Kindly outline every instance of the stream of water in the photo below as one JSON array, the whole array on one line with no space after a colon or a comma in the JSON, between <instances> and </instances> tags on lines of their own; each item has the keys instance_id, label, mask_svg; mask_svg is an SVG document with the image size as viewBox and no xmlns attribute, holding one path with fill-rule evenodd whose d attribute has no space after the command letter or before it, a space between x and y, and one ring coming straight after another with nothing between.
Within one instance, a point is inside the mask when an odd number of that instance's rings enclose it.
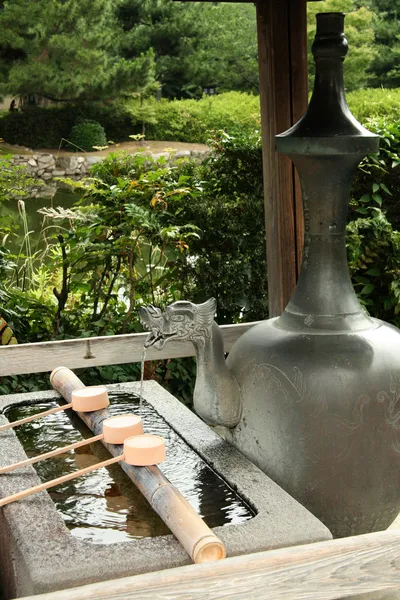
<instances>
[{"instance_id":1,"label":"stream of water","mask_svg":"<svg viewBox=\"0 0 400 600\"><path fill-rule=\"evenodd\" d=\"M134 539L168 534L169 530L149 505L117 463L51 489L49 493L72 535L93 543L110 544ZM183 440L146 401L142 399L142 417L145 430L165 438L167 450L167 459L160 467L165 476L175 485L210 527L240 523L253 517L254 513L244 502ZM28 456L34 456L92 436L93 434L71 410L46 417L19 427L15 430ZM111 457L101 441L34 465L41 481L47 481ZM113 416L140 410L140 397L122 392L112 392L110 396L111 405L109 411ZM12 421L37 413L57 405L55 401L47 404L21 405L8 409L6 415Z\"/></svg>"},{"instance_id":2,"label":"stream of water","mask_svg":"<svg viewBox=\"0 0 400 600\"><path fill-rule=\"evenodd\" d=\"M139 410L139 414L142 419L143 419L142 409L143 405L143 391L144 375L144 371L146 355L146 348L147 347L143 346L141 361L141 372L140 393L140 398L139 402L140 402Z\"/></svg>"}]
</instances>

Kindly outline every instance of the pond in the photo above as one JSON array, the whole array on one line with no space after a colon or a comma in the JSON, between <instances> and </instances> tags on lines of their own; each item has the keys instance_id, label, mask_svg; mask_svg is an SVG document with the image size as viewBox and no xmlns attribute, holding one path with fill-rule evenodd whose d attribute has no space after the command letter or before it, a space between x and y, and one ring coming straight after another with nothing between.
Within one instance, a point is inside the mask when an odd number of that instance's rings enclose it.
<instances>
[{"instance_id":1,"label":"pond","mask_svg":"<svg viewBox=\"0 0 400 600\"><path fill-rule=\"evenodd\" d=\"M40 234L43 224L43 216L37 211L44 207L50 208L55 207L70 208L79 197L70 190L65 188L58 188L54 196L50 196L41 198L28 198L24 200L26 213L28 231L32 232L30 237L32 252L34 253L44 247L44 242ZM18 254L21 248L21 244L23 240L23 233L24 229L21 217L19 213L18 204L18 200L10 200L2 205L1 209L4 216L10 216L15 218L19 224L20 234L19 236L10 237L7 242L8 249L14 254Z\"/></svg>"}]
</instances>

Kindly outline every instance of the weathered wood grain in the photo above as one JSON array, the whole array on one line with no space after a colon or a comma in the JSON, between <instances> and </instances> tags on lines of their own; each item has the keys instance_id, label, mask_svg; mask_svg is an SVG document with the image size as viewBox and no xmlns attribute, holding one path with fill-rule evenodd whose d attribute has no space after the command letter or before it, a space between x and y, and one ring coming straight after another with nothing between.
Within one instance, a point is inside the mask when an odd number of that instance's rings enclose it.
<instances>
[{"instance_id":1,"label":"weathered wood grain","mask_svg":"<svg viewBox=\"0 0 400 600\"><path fill-rule=\"evenodd\" d=\"M306 110L308 102L308 50L307 27L307 0L302 0L291 4L290 13L290 57L292 80L291 84L293 91L291 100L292 122L295 123L303 116ZM302 196L300 182L296 169L292 166L294 185L294 204L296 269L297 277L300 273L304 242L304 221Z\"/></svg>"},{"instance_id":2,"label":"weathered wood grain","mask_svg":"<svg viewBox=\"0 0 400 600\"><path fill-rule=\"evenodd\" d=\"M263 166L268 280L269 312L270 316L276 316L282 313L295 288L302 251L302 218L300 186L295 176L294 167L288 157L275 153L275 135L281 133L291 127L300 115L304 113L307 106L307 49L306 26L306 0L279 0L265 0L257 3L258 50L259 60L261 116L263 145Z\"/></svg>"},{"instance_id":3,"label":"weathered wood grain","mask_svg":"<svg viewBox=\"0 0 400 600\"><path fill-rule=\"evenodd\" d=\"M248 600L255 598L259 600L336 600L374 591L395 590L400 593L400 531L388 531L342 539L231 558L215 563L204 565L194 565L128 578L94 584L60 592L31 597L29 600L139 600L233 600L237 599Z\"/></svg>"},{"instance_id":4,"label":"weathered wood grain","mask_svg":"<svg viewBox=\"0 0 400 600\"><path fill-rule=\"evenodd\" d=\"M0 347L0 376L48 372L61 365L74 369L78 368L140 362L146 333L115 336L95 337L60 341L37 343ZM191 356L195 354L193 345L189 342L174 342L170 341L161 352L151 347L147 353L146 360L154 360ZM255 323L221 326L225 351L229 351L237 339Z\"/></svg>"}]
</instances>

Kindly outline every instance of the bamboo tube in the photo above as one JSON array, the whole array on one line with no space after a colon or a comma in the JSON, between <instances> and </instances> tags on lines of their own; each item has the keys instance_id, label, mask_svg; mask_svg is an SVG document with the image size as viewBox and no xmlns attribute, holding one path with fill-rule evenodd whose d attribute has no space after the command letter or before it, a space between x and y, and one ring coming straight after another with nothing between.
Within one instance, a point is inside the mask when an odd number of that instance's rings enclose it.
<instances>
[{"instance_id":1,"label":"bamboo tube","mask_svg":"<svg viewBox=\"0 0 400 600\"><path fill-rule=\"evenodd\" d=\"M187 501L156 466L144 467L136 467L121 461L121 467L175 536L195 563L207 562L226 558L226 549L222 542L204 522ZM69 402L73 391L86 387L70 369L63 367L59 367L52 372L50 380L54 388ZM101 433L101 423L110 415L105 409L94 413L76 413L95 434ZM120 455L120 447L109 444L102 442L112 455Z\"/></svg>"}]
</instances>

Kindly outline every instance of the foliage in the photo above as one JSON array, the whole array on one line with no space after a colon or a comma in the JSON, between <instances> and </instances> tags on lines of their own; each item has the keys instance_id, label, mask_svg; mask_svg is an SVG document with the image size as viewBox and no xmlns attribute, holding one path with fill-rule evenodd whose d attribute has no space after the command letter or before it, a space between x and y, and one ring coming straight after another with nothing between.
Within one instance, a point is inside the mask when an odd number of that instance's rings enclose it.
<instances>
[{"instance_id":1,"label":"foliage","mask_svg":"<svg viewBox=\"0 0 400 600\"><path fill-rule=\"evenodd\" d=\"M124 31L123 43L123 54L128 60L140 53L144 53L152 49L155 55L156 67L156 77L161 86L162 92L167 97L193 96L197 92L196 77L199 66L199 61L197 57L197 50L202 41L204 33L204 22L201 16L204 11L203 7L196 4L185 4L171 0L122 0L118 8L118 17Z\"/></svg>"},{"instance_id":2,"label":"foliage","mask_svg":"<svg viewBox=\"0 0 400 600\"><path fill-rule=\"evenodd\" d=\"M204 18L206 22L202 45L197 54L196 58L201 64L198 81L202 87L212 85L216 86L218 92L235 90L243 92L258 93L258 55L256 17L256 10L254 4L210 3L204 7Z\"/></svg>"},{"instance_id":3,"label":"foliage","mask_svg":"<svg viewBox=\"0 0 400 600\"><path fill-rule=\"evenodd\" d=\"M200 100L178 100L170 101L164 100L155 104L156 118L157 124L147 126L147 138L152 139L157 139L192 142L207 142L212 131L223 129L231 135L250 134L260 126L260 115L259 97L237 92L230 92L224 94L208 97L204 97Z\"/></svg>"},{"instance_id":4,"label":"foliage","mask_svg":"<svg viewBox=\"0 0 400 600\"><path fill-rule=\"evenodd\" d=\"M250 135L260 124L259 97L234 91L211 97L204 97L198 101L193 100L155 101L150 99L143 101L139 98L116 103L111 105L89 104L72 105L61 108L36 109L17 113L6 112L0 115L0 134L8 143L26 146L33 148L57 148L63 139L68 140L72 128L77 121L86 119L98 121L105 128L107 139L117 142L128 141L130 135L141 133L145 124L147 139L206 143L213 130L224 130L231 135ZM370 89L356 90L348 94L349 105L356 118L365 123L371 118L384 117L388 120L397 120L400 110L400 89Z\"/></svg>"},{"instance_id":5,"label":"foliage","mask_svg":"<svg viewBox=\"0 0 400 600\"><path fill-rule=\"evenodd\" d=\"M162 160L154 163L142 154L130 155L112 154L107 160L94 168L93 179L70 184L83 196L72 210L50 209L41 211L49 222L63 224L63 231L57 235L54 264L59 270L59 282L55 292L57 307L54 317L54 335L107 335L137 330L138 305L143 302L172 301L174 297L168 286L180 262L184 261L189 239L197 235L195 229L188 224L177 226L175 215L167 210L169 197L184 198L191 196L191 189L183 185L179 177L175 178L175 171Z\"/></svg>"},{"instance_id":6,"label":"foliage","mask_svg":"<svg viewBox=\"0 0 400 600\"><path fill-rule=\"evenodd\" d=\"M132 116L122 103L117 103L107 106L98 103L86 104L72 104L61 108L57 107L47 108L37 108L22 112L5 112L0 118L0 135L7 143L36 148L58 148L63 139L68 140L71 131L76 122L86 119L98 121L105 128L107 139L117 142L129 139L129 135L139 131L140 125L138 120L136 128Z\"/></svg>"},{"instance_id":7,"label":"foliage","mask_svg":"<svg viewBox=\"0 0 400 600\"><path fill-rule=\"evenodd\" d=\"M5 2L0 14L0 93L15 95L35 94L56 101L97 100L101 98L114 98L135 91L142 91L154 83L154 69L152 50L129 59L124 58L119 54L121 33L116 17L113 0L52 0L29 0L10 0Z\"/></svg>"},{"instance_id":8,"label":"foliage","mask_svg":"<svg viewBox=\"0 0 400 600\"><path fill-rule=\"evenodd\" d=\"M358 120L364 124L370 120L377 118L395 122L398 120L400 112L400 89L389 89L367 88L350 92L347 96L348 103L351 110Z\"/></svg>"},{"instance_id":9,"label":"foliage","mask_svg":"<svg viewBox=\"0 0 400 600\"><path fill-rule=\"evenodd\" d=\"M170 98L200 97L204 87L214 85L221 91L225 90L258 91L257 43L255 9L252 5L216 3L207 4L179 3L169 0L123 0L118 10L118 16L125 32L124 43L124 55L129 58L152 48L155 54L157 80L160 84L162 96Z\"/></svg>"},{"instance_id":10,"label":"foliage","mask_svg":"<svg viewBox=\"0 0 400 600\"><path fill-rule=\"evenodd\" d=\"M12 323L23 316L17 305L16 310L11 299L14 291L9 284L17 267L14 257L10 253L6 246L10 237L20 235L19 225L13 217L3 210L4 203L10 200L18 201L20 213L22 215L24 204L23 199L36 192L43 184L31 177L27 170L23 167L15 166L7 156L0 156L0 212L2 213L0 235L0 317L6 318L12 327Z\"/></svg>"},{"instance_id":11,"label":"foliage","mask_svg":"<svg viewBox=\"0 0 400 600\"><path fill-rule=\"evenodd\" d=\"M383 209L391 224L396 228L400 228L400 214L397 199L400 192L400 122L389 122L385 119L370 119L365 123L371 131L379 135L381 139L379 156L373 155L366 158L361 164L354 182L353 191L353 198L359 198L359 204L351 203L350 210L354 212L354 218L365 215L370 212L370 205Z\"/></svg>"},{"instance_id":12,"label":"foliage","mask_svg":"<svg viewBox=\"0 0 400 600\"><path fill-rule=\"evenodd\" d=\"M267 315L267 278L266 269L261 140L258 131L248 135L230 136L224 132L217 132L211 143L212 153L205 163L196 170L195 175L201 182L201 191L195 202L184 203L179 218L197 225L204 234L192 242L190 252L193 258L187 265L185 295L195 301L200 302L214 296L218 304L218 320L221 324L262 319Z\"/></svg>"},{"instance_id":13,"label":"foliage","mask_svg":"<svg viewBox=\"0 0 400 600\"><path fill-rule=\"evenodd\" d=\"M104 129L101 124L96 121L90 120L84 120L76 124L75 124L68 139L69 139L73 149L76 150L80 149L88 152L95 151L96 147L103 147L107 146L107 138Z\"/></svg>"},{"instance_id":14,"label":"foliage","mask_svg":"<svg viewBox=\"0 0 400 600\"><path fill-rule=\"evenodd\" d=\"M400 9L400 4L399 0L371 0L371 7L374 11L376 16L374 23L375 37L375 41L377 52L374 60L371 66L371 70L376 78L375 84L379 86L392 87L396 87L400 86L400 71L399 67L400 51L400 23L399 19Z\"/></svg>"},{"instance_id":15,"label":"foliage","mask_svg":"<svg viewBox=\"0 0 400 600\"><path fill-rule=\"evenodd\" d=\"M21 166L15 166L7 155L0 155L0 203L12 198L20 198L25 197L34 192L43 184L31 177L26 168ZM4 223L2 221L2 227L4 227Z\"/></svg>"},{"instance_id":16,"label":"foliage","mask_svg":"<svg viewBox=\"0 0 400 600\"><path fill-rule=\"evenodd\" d=\"M354 287L366 309L374 316L399 326L400 300L400 231L396 230L400 225L400 216L396 198L400 190L399 168L400 164L400 123L389 123L385 120L374 119L367 123L370 130L381 136L380 155L370 155L360 165L353 187L347 231L347 239L349 262Z\"/></svg>"},{"instance_id":17,"label":"foliage","mask_svg":"<svg viewBox=\"0 0 400 600\"><path fill-rule=\"evenodd\" d=\"M309 62L309 86L312 90L314 72L314 62L311 53L311 46L315 35L316 23L315 15L321 12L333 12L342 11L346 13L345 28L345 35L349 43L349 52L344 63L344 74L346 87L349 91L363 87L372 80L368 71L377 53L374 43L374 35L373 24L374 14L364 6L360 6L357 0L324 0L326 1L309 3L307 16L308 20Z\"/></svg>"},{"instance_id":18,"label":"foliage","mask_svg":"<svg viewBox=\"0 0 400 600\"><path fill-rule=\"evenodd\" d=\"M395 231L382 210L377 207L371 207L365 217L361 217L349 223L347 236L349 253L349 263L353 278L354 287L366 309L374 316L399 326L400 322L400 231Z\"/></svg>"}]
</instances>

